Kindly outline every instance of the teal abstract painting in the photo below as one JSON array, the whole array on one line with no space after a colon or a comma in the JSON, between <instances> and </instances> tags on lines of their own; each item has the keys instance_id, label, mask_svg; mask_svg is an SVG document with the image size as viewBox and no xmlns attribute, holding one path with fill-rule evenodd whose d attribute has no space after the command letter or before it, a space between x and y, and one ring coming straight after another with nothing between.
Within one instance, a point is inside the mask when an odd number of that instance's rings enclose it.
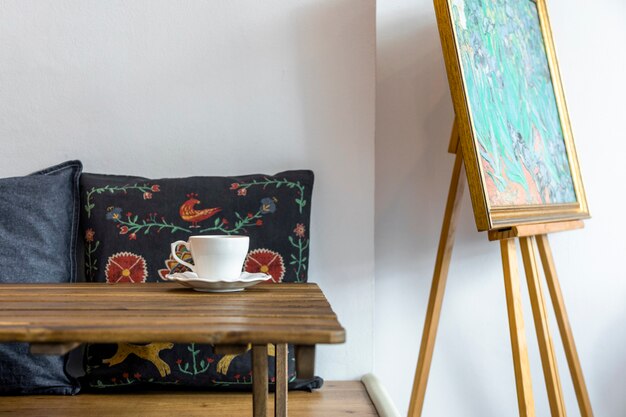
<instances>
[{"instance_id":1,"label":"teal abstract painting","mask_svg":"<svg viewBox=\"0 0 626 417\"><path fill-rule=\"evenodd\" d=\"M533 0L450 0L454 33L460 60L463 81L483 173L484 183L490 206L497 207L577 203L576 195L548 61L540 24L537 6Z\"/></svg>"}]
</instances>

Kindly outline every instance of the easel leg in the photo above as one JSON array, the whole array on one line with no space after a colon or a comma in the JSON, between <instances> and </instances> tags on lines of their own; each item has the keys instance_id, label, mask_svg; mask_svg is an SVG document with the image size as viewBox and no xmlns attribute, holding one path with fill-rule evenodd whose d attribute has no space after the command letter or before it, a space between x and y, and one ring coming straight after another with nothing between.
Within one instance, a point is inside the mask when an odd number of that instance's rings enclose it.
<instances>
[{"instance_id":1,"label":"easel leg","mask_svg":"<svg viewBox=\"0 0 626 417\"><path fill-rule=\"evenodd\" d=\"M515 244L514 239L504 239L500 241L505 283L505 289L511 341L517 392L518 402L520 417L528 417L535 416L531 377L523 319L519 277Z\"/></svg>"},{"instance_id":2,"label":"easel leg","mask_svg":"<svg viewBox=\"0 0 626 417\"><path fill-rule=\"evenodd\" d=\"M552 417L564 417L566 413L553 344L550 333L547 314L543 295L539 278L539 274L535 254L534 237L520 237L520 242L524 266L537 336L550 408Z\"/></svg>"},{"instance_id":3,"label":"easel leg","mask_svg":"<svg viewBox=\"0 0 626 417\"><path fill-rule=\"evenodd\" d=\"M421 416L427 383L434 347L441 309L453 246L456 225L461 198L465 185L465 177L461 175L462 167L462 153L458 151L456 157L445 212L440 238L434 272L421 342L420 349L408 414L409 417L417 417Z\"/></svg>"},{"instance_id":4,"label":"easel leg","mask_svg":"<svg viewBox=\"0 0 626 417\"><path fill-rule=\"evenodd\" d=\"M547 235L536 235L537 243L545 274L548 287L555 313L568 364L572 379L580 411L582 417L593 417L591 405L574 341L556 271Z\"/></svg>"}]
</instances>

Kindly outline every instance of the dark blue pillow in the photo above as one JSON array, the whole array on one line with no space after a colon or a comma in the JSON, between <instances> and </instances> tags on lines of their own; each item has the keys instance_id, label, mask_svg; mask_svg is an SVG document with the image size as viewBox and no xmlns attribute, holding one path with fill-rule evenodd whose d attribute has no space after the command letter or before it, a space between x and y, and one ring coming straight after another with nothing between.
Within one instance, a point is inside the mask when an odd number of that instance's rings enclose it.
<instances>
[{"instance_id":1,"label":"dark blue pillow","mask_svg":"<svg viewBox=\"0 0 626 417\"><path fill-rule=\"evenodd\" d=\"M0 179L0 283L60 283L75 282L77 276L76 247L79 211L79 196L78 192L79 178L82 168L80 161L70 161L23 177ZM27 343L0 343L0 394L76 394L79 388L75 381L66 375L64 368L65 358L61 356L38 356L29 354Z\"/></svg>"}]
</instances>

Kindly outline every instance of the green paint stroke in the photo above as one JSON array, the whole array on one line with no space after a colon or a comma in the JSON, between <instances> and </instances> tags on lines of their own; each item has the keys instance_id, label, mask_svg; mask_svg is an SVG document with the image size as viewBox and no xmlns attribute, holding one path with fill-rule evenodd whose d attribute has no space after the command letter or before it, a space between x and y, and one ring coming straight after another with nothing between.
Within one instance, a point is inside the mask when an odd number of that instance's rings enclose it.
<instances>
[{"instance_id":1,"label":"green paint stroke","mask_svg":"<svg viewBox=\"0 0 626 417\"><path fill-rule=\"evenodd\" d=\"M460 54L465 86L477 140L491 206L570 203L577 202L546 53L544 46L536 4L530 0L451 0L455 35Z\"/></svg>"}]
</instances>

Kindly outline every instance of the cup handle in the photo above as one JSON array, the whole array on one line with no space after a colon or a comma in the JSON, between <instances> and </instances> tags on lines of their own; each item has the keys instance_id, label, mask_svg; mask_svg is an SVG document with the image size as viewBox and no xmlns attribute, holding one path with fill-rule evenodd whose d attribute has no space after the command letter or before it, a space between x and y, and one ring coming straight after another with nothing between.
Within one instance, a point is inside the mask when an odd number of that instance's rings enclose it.
<instances>
[{"instance_id":1,"label":"cup handle","mask_svg":"<svg viewBox=\"0 0 626 417\"><path fill-rule=\"evenodd\" d=\"M191 264L179 258L176 254L176 248L180 245L181 245L185 246L190 252L189 243L185 241L179 240L180 241L173 242L171 245L171 254L174 260L190 269L191 271L196 272L195 269L194 265Z\"/></svg>"}]
</instances>

